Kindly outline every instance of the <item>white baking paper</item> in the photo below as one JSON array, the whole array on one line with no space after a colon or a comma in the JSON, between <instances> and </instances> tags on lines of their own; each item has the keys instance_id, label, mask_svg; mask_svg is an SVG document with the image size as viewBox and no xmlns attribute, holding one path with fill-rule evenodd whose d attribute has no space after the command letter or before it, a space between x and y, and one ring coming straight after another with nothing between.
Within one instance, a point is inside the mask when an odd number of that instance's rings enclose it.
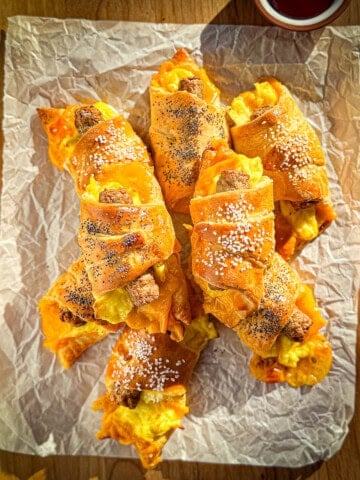
<instances>
[{"instance_id":1,"label":"white baking paper","mask_svg":"<svg viewBox=\"0 0 360 480\"><path fill-rule=\"evenodd\" d=\"M162 62L172 56L179 47L187 48L221 90L224 104L263 75L275 75L288 86L319 135L326 151L332 196L339 218L324 234L305 250L295 265L304 280L314 285L319 305L329 322L326 332L334 349L334 364L329 376L320 384L312 388L293 389L286 385L269 385L258 382L248 374L249 352L229 329L219 328L220 335L205 352L192 379L188 396L191 412L184 422L185 429L174 433L163 452L164 459L259 465L300 466L331 457L342 445L354 410L355 378L355 351L360 265L360 183L359 130L360 122L359 75L360 27L330 27L310 33L295 33L272 27L160 24L15 17L9 19L5 53L3 186L1 202L1 228L0 409L0 449L41 455L58 454L137 457L134 448L121 446L113 440L96 441L95 435L101 424L101 413L92 411L92 402L105 391L102 376L115 337L108 338L87 351L69 371L64 371L52 354L43 348L37 306L40 297L79 254L76 238L79 206L70 177L51 166L47 158L47 140L36 113L36 108L100 99L108 102L128 117L135 129L146 141L149 122L148 86L151 76Z\"/></svg>"}]
</instances>

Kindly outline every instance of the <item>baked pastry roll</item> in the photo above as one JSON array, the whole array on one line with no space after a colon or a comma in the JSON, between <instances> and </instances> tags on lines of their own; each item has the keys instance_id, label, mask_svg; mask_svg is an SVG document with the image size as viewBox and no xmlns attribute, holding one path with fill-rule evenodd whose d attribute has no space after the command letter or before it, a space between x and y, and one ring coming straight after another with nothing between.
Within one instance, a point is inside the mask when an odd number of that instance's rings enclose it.
<instances>
[{"instance_id":1,"label":"baked pastry roll","mask_svg":"<svg viewBox=\"0 0 360 480\"><path fill-rule=\"evenodd\" d=\"M139 162L119 164L104 169L97 179L92 178L87 189L81 197L79 243L88 266L88 272L95 296L125 285L144 273L153 265L168 258L174 252L175 237L171 219L164 204L160 188L151 170L145 165Z\"/></svg>"},{"instance_id":2,"label":"baked pastry roll","mask_svg":"<svg viewBox=\"0 0 360 480\"><path fill-rule=\"evenodd\" d=\"M205 312L210 313L236 332L241 341L254 353L250 371L257 378L268 381L287 382L293 386L312 385L323 379L330 369L332 356L330 345L319 331L327 324L317 307L312 291L303 284L294 269L275 251L272 180L264 176L260 157L250 158L232 151L224 140L212 142L212 147L205 151L199 177L195 187L195 195L190 204L190 210L194 226L191 232L192 258L192 269L195 281L203 291ZM268 366L271 362L275 365L270 375ZM277 378L274 372L279 372Z\"/></svg>"},{"instance_id":3,"label":"baked pastry roll","mask_svg":"<svg viewBox=\"0 0 360 480\"><path fill-rule=\"evenodd\" d=\"M164 62L157 73L152 77L150 88L151 121L149 133L156 173L163 192L166 205L171 212L177 212L188 213L190 200L193 194L195 183L197 178L202 154L212 138L228 138L228 132L224 110L220 105L219 91L209 79L204 69L199 67L184 49L179 49L171 60Z\"/></svg>"},{"instance_id":4,"label":"baked pastry roll","mask_svg":"<svg viewBox=\"0 0 360 480\"><path fill-rule=\"evenodd\" d=\"M163 332L170 331L173 338L182 339L184 325L190 322L190 308L186 283L177 253L178 246L171 218L165 206L160 187L155 177L150 156L142 140L137 136L129 122L121 115L103 121L96 115L92 120L87 119L88 128L84 128L73 139L73 145L63 166L72 176L80 201L80 226L78 238L94 298L93 308L95 317L113 324L127 323L134 328L146 328L151 332ZM78 107L74 109L69 108L58 111L59 118L68 118L68 124L75 123L78 109L88 111L88 106ZM42 109L39 113L44 118L45 114ZM64 130L57 134L64 134Z\"/></svg>"},{"instance_id":5,"label":"baked pastry roll","mask_svg":"<svg viewBox=\"0 0 360 480\"><path fill-rule=\"evenodd\" d=\"M63 108L38 108L37 111L42 124L48 138L48 154L51 161L55 166L61 170L65 168L67 163L72 156L75 145L83 134L97 123L114 118L118 114L109 106L103 102L96 102L92 104L88 104L69 105Z\"/></svg>"},{"instance_id":6,"label":"baked pastry roll","mask_svg":"<svg viewBox=\"0 0 360 480\"><path fill-rule=\"evenodd\" d=\"M94 403L94 409L103 411L102 426L96 437L101 439L112 438L125 445L134 445L137 450L144 468L153 468L160 462L162 449L175 429L182 428L181 420L189 411L186 401L186 393L189 379L201 352L208 342L217 336L213 324L203 316L195 319L186 328L184 339L180 342L174 342L167 334L150 334L142 330L133 330L126 327L118 339L108 363L105 378L107 392Z\"/></svg>"},{"instance_id":7,"label":"baked pastry roll","mask_svg":"<svg viewBox=\"0 0 360 480\"><path fill-rule=\"evenodd\" d=\"M135 160L150 164L152 163L146 146L123 115L120 115L104 102L97 102L93 104L68 105L64 108L38 108L37 111L48 139L48 152L51 162L61 170L67 170L73 178L76 190L79 195L83 193L92 177L96 178L101 173L104 166L116 163L129 163Z\"/></svg>"},{"instance_id":8,"label":"baked pastry roll","mask_svg":"<svg viewBox=\"0 0 360 480\"><path fill-rule=\"evenodd\" d=\"M332 347L326 338L320 331L327 323L320 313L310 287L302 283L296 273L291 267L279 254L274 253L270 267L266 269L264 277L264 295L257 310L241 319L238 324L232 327L240 339L253 353L250 363L250 373L259 380L271 383L286 382L293 387L299 387L305 385L312 386L323 380L330 370L332 363ZM223 323L240 308L235 296L226 295L226 290L221 291L223 298L219 294L220 301L207 298L208 290L204 290L205 297L204 306L206 311L211 312Z\"/></svg>"},{"instance_id":9,"label":"baked pastry roll","mask_svg":"<svg viewBox=\"0 0 360 480\"><path fill-rule=\"evenodd\" d=\"M329 372L332 362L332 349L330 343L320 331L327 323L318 308L311 288L303 283L296 272L279 254L275 253L264 277L265 291L258 310L239 323L234 329L242 342L254 352L250 362L250 373L258 379L269 383L286 382L295 388L304 385L312 386L323 380Z\"/></svg>"},{"instance_id":10,"label":"baked pastry roll","mask_svg":"<svg viewBox=\"0 0 360 480\"><path fill-rule=\"evenodd\" d=\"M325 157L321 144L314 130L304 116L287 88L274 78L265 78L256 83L254 90L243 92L234 99L228 112L232 124L230 131L235 150L250 157L260 156L263 162L264 173L274 181L274 189L276 233L276 249L286 260L290 259L328 227L336 217L330 197Z\"/></svg>"},{"instance_id":11,"label":"baked pastry roll","mask_svg":"<svg viewBox=\"0 0 360 480\"><path fill-rule=\"evenodd\" d=\"M91 286L86 273L83 258L80 258L71 265L69 269L58 278L39 302L39 308L41 316L41 326L44 336L44 346L55 354L64 368L69 368L80 357L83 352L93 345L119 329L119 325L116 326L95 318L93 308L94 299L91 290Z\"/></svg>"},{"instance_id":12,"label":"baked pastry roll","mask_svg":"<svg viewBox=\"0 0 360 480\"><path fill-rule=\"evenodd\" d=\"M131 163L134 161L151 166L152 161L147 149L141 138L137 135L130 124L123 115L119 115L114 118L98 123L85 132L79 139L75 146L71 158L66 162L66 167L74 179L76 191L81 197L92 178L97 180L98 176L102 175L103 169L113 165L118 165ZM137 180L141 181L140 174Z\"/></svg>"},{"instance_id":13,"label":"baked pastry roll","mask_svg":"<svg viewBox=\"0 0 360 480\"><path fill-rule=\"evenodd\" d=\"M251 313L257 310L264 293L264 273L274 252L274 234L273 195L272 180L262 174L262 165L259 157L251 158L236 153L230 148L225 140L217 140L204 152L198 180L195 187L194 196L190 204L190 209L193 225L191 232L192 264L192 271L195 282L201 287L204 297L204 308L207 313L211 313L227 326L233 328Z\"/></svg>"},{"instance_id":14,"label":"baked pastry roll","mask_svg":"<svg viewBox=\"0 0 360 480\"><path fill-rule=\"evenodd\" d=\"M112 323L125 322L135 328L146 328L150 331L165 332L174 328L176 337L181 336L182 324L190 322L190 306L187 300L187 287L178 256L175 252L177 246L171 218L164 204L160 188L150 168L141 162L134 161L129 163L123 163L105 166L96 179L92 178L81 199L79 243L83 253L90 282L95 299L94 308L96 316ZM117 308L112 307L115 301Z\"/></svg>"}]
</instances>

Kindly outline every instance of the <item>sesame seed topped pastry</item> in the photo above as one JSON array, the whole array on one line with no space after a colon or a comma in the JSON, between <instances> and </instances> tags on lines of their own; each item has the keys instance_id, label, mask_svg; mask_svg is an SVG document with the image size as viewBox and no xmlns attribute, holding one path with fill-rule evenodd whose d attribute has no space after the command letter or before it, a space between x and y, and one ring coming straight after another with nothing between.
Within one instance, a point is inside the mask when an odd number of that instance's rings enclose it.
<instances>
[{"instance_id":1,"label":"sesame seed topped pastry","mask_svg":"<svg viewBox=\"0 0 360 480\"><path fill-rule=\"evenodd\" d=\"M111 332L123 330L114 348L106 374L107 393L95 402L94 408L104 412L99 438L111 437L126 445L133 444L139 452L144 467L151 468L159 462L162 449L172 432L181 427L181 420L189 409L186 404L186 386L202 349L217 335L214 327L202 313L201 305L190 305L188 285L180 263L179 248L171 218L167 210L146 148L122 115L102 121L96 114L96 119L87 122L89 127L70 133L74 143L64 151L65 161L60 166L71 173L80 199L80 225L78 238L83 256L61 276L39 302L46 347L57 354L64 367L69 368L85 349ZM71 112L69 124L78 117ZM67 137L69 129L62 129L60 133ZM59 149L64 144L57 138Z\"/></svg>"},{"instance_id":2,"label":"sesame seed topped pastry","mask_svg":"<svg viewBox=\"0 0 360 480\"><path fill-rule=\"evenodd\" d=\"M192 196L199 169L202 153L209 144L211 138L228 138L228 132L224 110L220 107L219 92L209 79L204 69L199 67L184 49L179 49L171 60L164 62L157 73L152 77L150 89L151 123L149 133L157 177L162 188L167 207L172 212L188 213L190 200Z\"/></svg>"},{"instance_id":3,"label":"sesame seed topped pastry","mask_svg":"<svg viewBox=\"0 0 360 480\"><path fill-rule=\"evenodd\" d=\"M264 175L260 157L251 158L235 153L224 140L212 141L212 146L204 152L203 159L190 210L194 226L191 233L192 259L192 270L195 282L199 285L203 293L204 311L213 315L224 324L235 331L240 339L254 354L251 364L251 372L255 377L268 382L288 382L291 386L312 385L322 380L330 369L332 356L331 347L319 330L327 323L317 308L311 289L303 284L294 269L275 251L272 180Z\"/></svg>"},{"instance_id":4,"label":"sesame seed topped pastry","mask_svg":"<svg viewBox=\"0 0 360 480\"><path fill-rule=\"evenodd\" d=\"M195 281L203 290L205 311L214 315L224 324L232 328L257 309L264 292L264 273L274 252L274 225L272 180L262 175L262 166L260 158L248 158L232 151L225 140L217 140L204 152L198 180L190 206L191 217L194 225L191 232L192 262L192 271Z\"/></svg>"},{"instance_id":5,"label":"sesame seed topped pastry","mask_svg":"<svg viewBox=\"0 0 360 480\"><path fill-rule=\"evenodd\" d=\"M303 247L323 232L336 217L330 197L325 157L321 144L314 130L304 116L287 88L274 78L265 78L256 83L254 90L242 92L234 99L228 112L232 124L230 131L235 150L250 157L261 156L264 168L264 174L272 178L274 183L276 250L288 261L301 251Z\"/></svg>"},{"instance_id":6,"label":"sesame seed topped pastry","mask_svg":"<svg viewBox=\"0 0 360 480\"><path fill-rule=\"evenodd\" d=\"M109 106L103 102L98 102L88 105L69 105L64 108L38 108L37 112L48 138L48 152L51 162L61 170L67 170L73 178L76 190L79 196L84 192L91 178L96 178L101 173L104 166L116 163L129 163L135 160L150 164L152 163L146 147L124 116L117 113Z\"/></svg>"},{"instance_id":7,"label":"sesame seed topped pastry","mask_svg":"<svg viewBox=\"0 0 360 480\"><path fill-rule=\"evenodd\" d=\"M160 455L165 444L174 430L182 427L181 420L189 411L186 401L186 393L189 379L202 351L210 340L217 336L214 326L205 316L195 318L186 328L184 338L181 342L174 342L167 334L150 334L142 330L135 331L126 327L118 339L108 363L105 378L107 393L94 402L94 409L103 411L102 426L97 436L101 439L110 437L126 445L134 445L138 452L144 468L154 468L161 460Z\"/></svg>"},{"instance_id":8,"label":"sesame seed topped pastry","mask_svg":"<svg viewBox=\"0 0 360 480\"><path fill-rule=\"evenodd\" d=\"M113 332L117 331L121 325L112 325L107 322L95 318L93 307L94 300L91 289L91 285L86 274L84 261L81 257L71 265L54 283L49 290L41 299L39 303L39 308L41 316L41 325L44 336L44 346L55 354L64 368L69 368L80 356L87 349Z\"/></svg>"},{"instance_id":9,"label":"sesame seed topped pastry","mask_svg":"<svg viewBox=\"0 0 360 480\"><path fill-rule=\"evenodd\" d=\"M91 179L97 180L98 176L102 174L103 169L112 165L127 164L136 161L148 166L152 164L147 148L141 139L134 131L130 123L121 114L114 118L98 123L86 131L79 139L75 146L71 158L66 162L66 167L74 179L76 191L80 196L86 189Z\"/></svg>"},{"instance_id":10,"label":"sesame seed topped pastry","mask_svg":"<svg viewBox=\"0 0 360 480\"><path fill-rule=\"evenodd\" d=\"M67 163L72 156L75 146L83 134L89 129L99 123L114 118L118 114L109 106L103 102L96 102L88 105L85 104L69 105L63 108L49 108L43 107L37 109L38 115L45 131L48 137L48 154L51 161L55 166L61 170L65 168Z\"/></svg>"}]
</instances>

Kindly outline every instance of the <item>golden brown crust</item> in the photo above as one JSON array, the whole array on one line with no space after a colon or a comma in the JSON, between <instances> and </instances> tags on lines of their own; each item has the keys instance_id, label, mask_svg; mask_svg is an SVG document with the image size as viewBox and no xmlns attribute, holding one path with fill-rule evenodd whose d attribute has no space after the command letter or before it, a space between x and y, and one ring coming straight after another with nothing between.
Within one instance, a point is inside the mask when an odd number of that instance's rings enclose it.
<instances>
[{"instance_id":1,"label":"golden brown crust","mask_svg":"<svg viewBox=\"0 0 360 480\"><path fill-rule=\"evenodd\" d=\"M274 200L277 207L276 212L276 250L288 261L301 251L306 244L326 229L336 217L332 204L330 196L325 157L321 144L314 130L303 114L287 88L273 77L260 79L270 83L277 93L279 99L275 105L266 107L244 124L232 126L230 130L233 143L236 151L250 156L260 155L264 168L264 173L274 181ZM305 209L310 205L314 205L314 214L319 230L307 238L302 237L285 217L278 203L283 201L290 202L297 209Z\"/></svg>"},{"instance_id":2,"label":"golden brown crust","mask_svg":"<svg viewBox=\"0 0 360 480\"><path fill-rule=\"evenodd\" d=\"M61 275L58 278L47 293L47 297L53 297L60 304L62 308L69 310L73 314L84 320L93 320L94 316L93 307L94 298L92 292L90 283L85 269L85 265L83 257L81 257L73 263L66 272Z\"/></svg>"},{"instance_id":3,"label":"golden brown crust","mask_svg":"<svg viewBox=\"0 0 360 480\"><path fill-rule=\"evenodd\" d=\"M274 226L272 180L260 176L259 181L252 186L238 188L234 190L205 194L215 188L208 183L214 177L221 176L223 169L239 171L241 161L222 139L212 143L212 147L204 152L201 170L194 192L200 195L191 199L190 210L194 224L191 234L192 258L192 271L195 280L204 291L204 307L206 311L214 314L221 322L230 327L234 327L245 317L257 309L264 292L264 272L274 252ZM248 158L245 163L251 163Z\"/></svg>"},{"instance_id":4,"label":"golden brown crust","mask_svg":"<svg viewBox=\"0 0 360 480\"><path fill-rule=\"evenodd\" d=\"M44 346L57 355L58 359L64 368L69 368L80 356L86 350L94 344L106 337L109 333L117 331L120 326L115 326L94 318L93 298L89 281L86 274L84 262L81 257L71 265L69 269L60 276L39 302L39 309L41 317L41 326L44 336ZM62 320L64 312L68 312L79 319L78 326Z\"/></svg>"},{"instance_id":5,"label":"golden brown crust","mask_svg":"<svg viewBox=\"0 0 360 480\"><path fill-rule=\"evenodd\" d=\"M277 381L285 381L295 385L316 383L315 378L323 379L315 366L312 378L311 358L321 351L321 341L318 345L315 340L319 330L326 323L318 310L311 290L304 285L295 271L280 255L274 252L274 223L271 180L261 176L257 161L251 163L251 159L237 156L222 141L213 142L212 148L205 152L195 192L198 196L191 201L190 210L194 224L191 234L192 256L192 272L204 295L204 310L214 315L223 323L235 331L243 343L262 359L253 370L256 377L264 380L267 366L271 363L277 365L281 362L293 362L297 354L287 356L286 345L290 348L295 343L299 344L299 368L283 366L275 371L291 372L283 377L279 376ZM225 168L231 175L224 184L230 191L219 191L216 186ZM235 173L242 169L248 177L247 182L231 180L238 177ZM320 370L328 371L329 354L327 346L326 360ZM239 260L232 256L235 252L240 254ZM241 268L236 270L237 262Z\"/></svg>"},{"instance_id":6,"label":"golden brown crust","mask_svg":"<svg viewBox=\"0 0 360 480\"><path fill-rule=\"evenodd\" d=\"M202 154L212 138L228 138L228 130L223 109L213 104L208 100L187 91L176 91L172 92L157 88L152 84L150 88L151 116L151 123L149 131L156 173L163 191L166 204L170 211L187 213L189 209L189 203L194 191L194 187L198 174ZM200 70L185 51L181 49L171 61L174 67L191 68L195 73ZM210 81L206 79L205 84Z\"/></svg>"},{"instance_id":7,"label":"golden brown crust","mask_svg":"<svg viewBox=\"0 0 360 480\"><path fill-rule=\"evenodd\" d=\"M238 324L234 329L243 343L249 347L252 351L261 355L267 354L291 316L295 307L301 283L300 279L297 274L288 263L283 260L281 256L275 253L271 263L264 276L264 294L261 300L258 310Z\"/></svg>"},{"instance_id":8,"label":"golden brown crust","mask_svg":"<svg viewBox=\"0 0 360 480\"><path fill-rule=\"evenodd\" d=\"M74 149L72 157L66 164L67 168L75 181L75 187L79 195L83 193L92 176L96 179L102 173L104 166L112 165L122 163L129 163L135 161L142 162L147 164L151 163L146 147L142 141L136 134L129 123L124 117L120 115L112 119L99 123L86 132L78 141Z\"/></svg>"},{"instance_id":9,"label":"golden brown crust","mask_svg":"<svg viewBox=\"0 0 360 480\"><path fill-rule=\"evenodd\" d=\"M325 163L325 156L320 142L315 132L302 113L287 88L274 78L261 79L266 80L279 92L278 102L253 120L241 125L236 125L231 128L231 134L234 145L236 151L252 157L257 155L262 158L265 174L274 180L274 201L285 200L296 202L322 199L328 196L329 192Z\"/></svg>"},{"instance_id":10,"label":"golden brown crust","mask_svg":"<svg viewBox=\"0 0 360 480\"><path fill-rule=\"evenodd\" d=\"M128 177L132 175L137 179L137 190L139 197L149 202L135 205L112 203L104 203L82 196L81 203L79 241L87 266L87 271L95 296L125 285L144 273L153 265L170 257L174 250L175 236L171 218L166 209L162 199L161 191L153 175L144 164L134 161L131 165L125 164L113 166L111 178L123 184L129 181ZM150 197L145 192L151 192Z\"/></svg>"},{"instance_id":11,"label":"golden brown crust","mask_svg":"<svg viewBox=\"0 0 360 480\"><path fill-rule=\"evenodd\" d=\"M174 253L177 247L174 230L170 216L166 209L160 187L154 175L152 163L146 147L123 116L118 116L105 104L99 105L100 111L92 106L68 106L64 109L39 109L39 115L49 136L49 145L64 145L71 139L71 149L65 153L65 166L72 176L81 201L81 223L78 237L83 256L84 268L92 297L91 314L104 318L115 325L126 322L135 328L148 328L150 332L170 332L171 337L179 341L183 338L184 325L190 322L191 316L188 294L183 273ZM144 284L141 292L137 291L137 298L143 298L139 305L135 305L126 287L143 275L153 274L157 267L163 272L154 281L152 292L144 302ZM83 318L67 310L62 316L69 322L79 325ZM97 323L104 322L96 318Z\"/></svg>"},{"instance_id":12,"label":"golden brown crust","mask_svg":"<svg viewBox=\"0 0 360 480\"><path fill-rule=\"evenodd\" d=\"M206 220L210 222L233 222L246 216L249 210L253 216L261 215L265 212L272 212L274 207L273 196L273 185L270 179L264 177L262 181L250 189L250 188L227 191L220 194L207 195L206 197L194 197L191 201L190 209L192 219L194 223L202 222Z\"/></svg>"},{"instance_id":13,"label":"golden brown crust","mask_svg":"<svg viewBox=\"0 0 360 480\"><path fill-rule=\"evenodd\" d=\"M180 343L173 341L167 334L150 334L144 330L135 330L125 327L113 349L105 375L105 382L108 392L112 391L115 383L124 390L144 390L163 391L170 387L185 386L198 359L198 355L183 347Z\"/></svg>"},{"instance_id":14,"label":"golden brown crust","mask_svg":"<svg viewBox=\"0 0 360 480\"><path fill-rule=\"evenodd\" d=\"M273 238L273 216L269 214L261 218L261 225L259 219L252 223L250 219L243 227L229 223L217 224L208 222L196 223L192 232L192 241L193 273L195 278L200 277L215 287L224 288L236 288L242 290L254 290L253 280L250 278L255 274L255 281L258 276L254 272L259 268L259 274L263 271L272 252L274 243Z\"/></svg>"}]
</instances>

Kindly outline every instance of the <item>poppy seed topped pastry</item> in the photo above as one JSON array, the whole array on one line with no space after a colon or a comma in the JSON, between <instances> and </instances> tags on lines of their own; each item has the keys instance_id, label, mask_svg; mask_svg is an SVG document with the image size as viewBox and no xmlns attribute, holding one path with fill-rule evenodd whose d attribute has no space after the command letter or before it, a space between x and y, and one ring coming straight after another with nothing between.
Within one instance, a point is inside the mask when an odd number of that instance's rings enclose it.
<instances>
[{"instance_id":1,"label":"poppy seed topped pastry","mask_svg":"<svg viewBox=\"0 0 360 480\"><path fill-rule=\"evenodd\" d=\"M94 299L86 272L83 258L79 258L54 283L49 290L41 299L39 303L39 309L41 317L41 325L44 336L44 346L55 354L64 368L70 368L84 351L110 334L119 330L120 325L113 325L96 318L93 309Z\"/></svg>"},{"instance_id":2,"label":"poppy seed topped pastry","mask_svg":"<svg viewBox=\"0 0 360 480\"><path fill-rule=\"evenodd\" d=\"M147 148L126 119L120 114L104 121L93 106L69 106L64 109L39 109L38 113L45 125L49 140L49 151L56 152L56 146L66 144L71 137L71 150L66 150L66 160L62 165L72 176L80 201L80 219L79 240L86 272L94 299L92 307L96 318L115 325L124 322L134 328L143 328L153 333L170 331L174 339L182 339L184 326L191 320L187 286L178 255L178 246L171 218L165 206L161 190L154 174ZM58 125L64 123L67 128L54 128L52 122Z\"/></svg>"},{"instance_id":3,"label":"poppy seed topped pastry","mask_svg":"<svg viewBox=\"0 0 360 480\"><path fill-rule=\"evenodd\" d=\"M155 167L156 174L164 194L166 205L171 212L177 212L188 213L190 200L192 196L199 169L202 154L212 138L228 138L228 132L224 109L220 106L219 91L210 81L204 69L199 67L184 49L179 49L172 58L161 65L159 71L151 78L150 90L151 122L149 132Z\"/></svg>"}]
</instances>

